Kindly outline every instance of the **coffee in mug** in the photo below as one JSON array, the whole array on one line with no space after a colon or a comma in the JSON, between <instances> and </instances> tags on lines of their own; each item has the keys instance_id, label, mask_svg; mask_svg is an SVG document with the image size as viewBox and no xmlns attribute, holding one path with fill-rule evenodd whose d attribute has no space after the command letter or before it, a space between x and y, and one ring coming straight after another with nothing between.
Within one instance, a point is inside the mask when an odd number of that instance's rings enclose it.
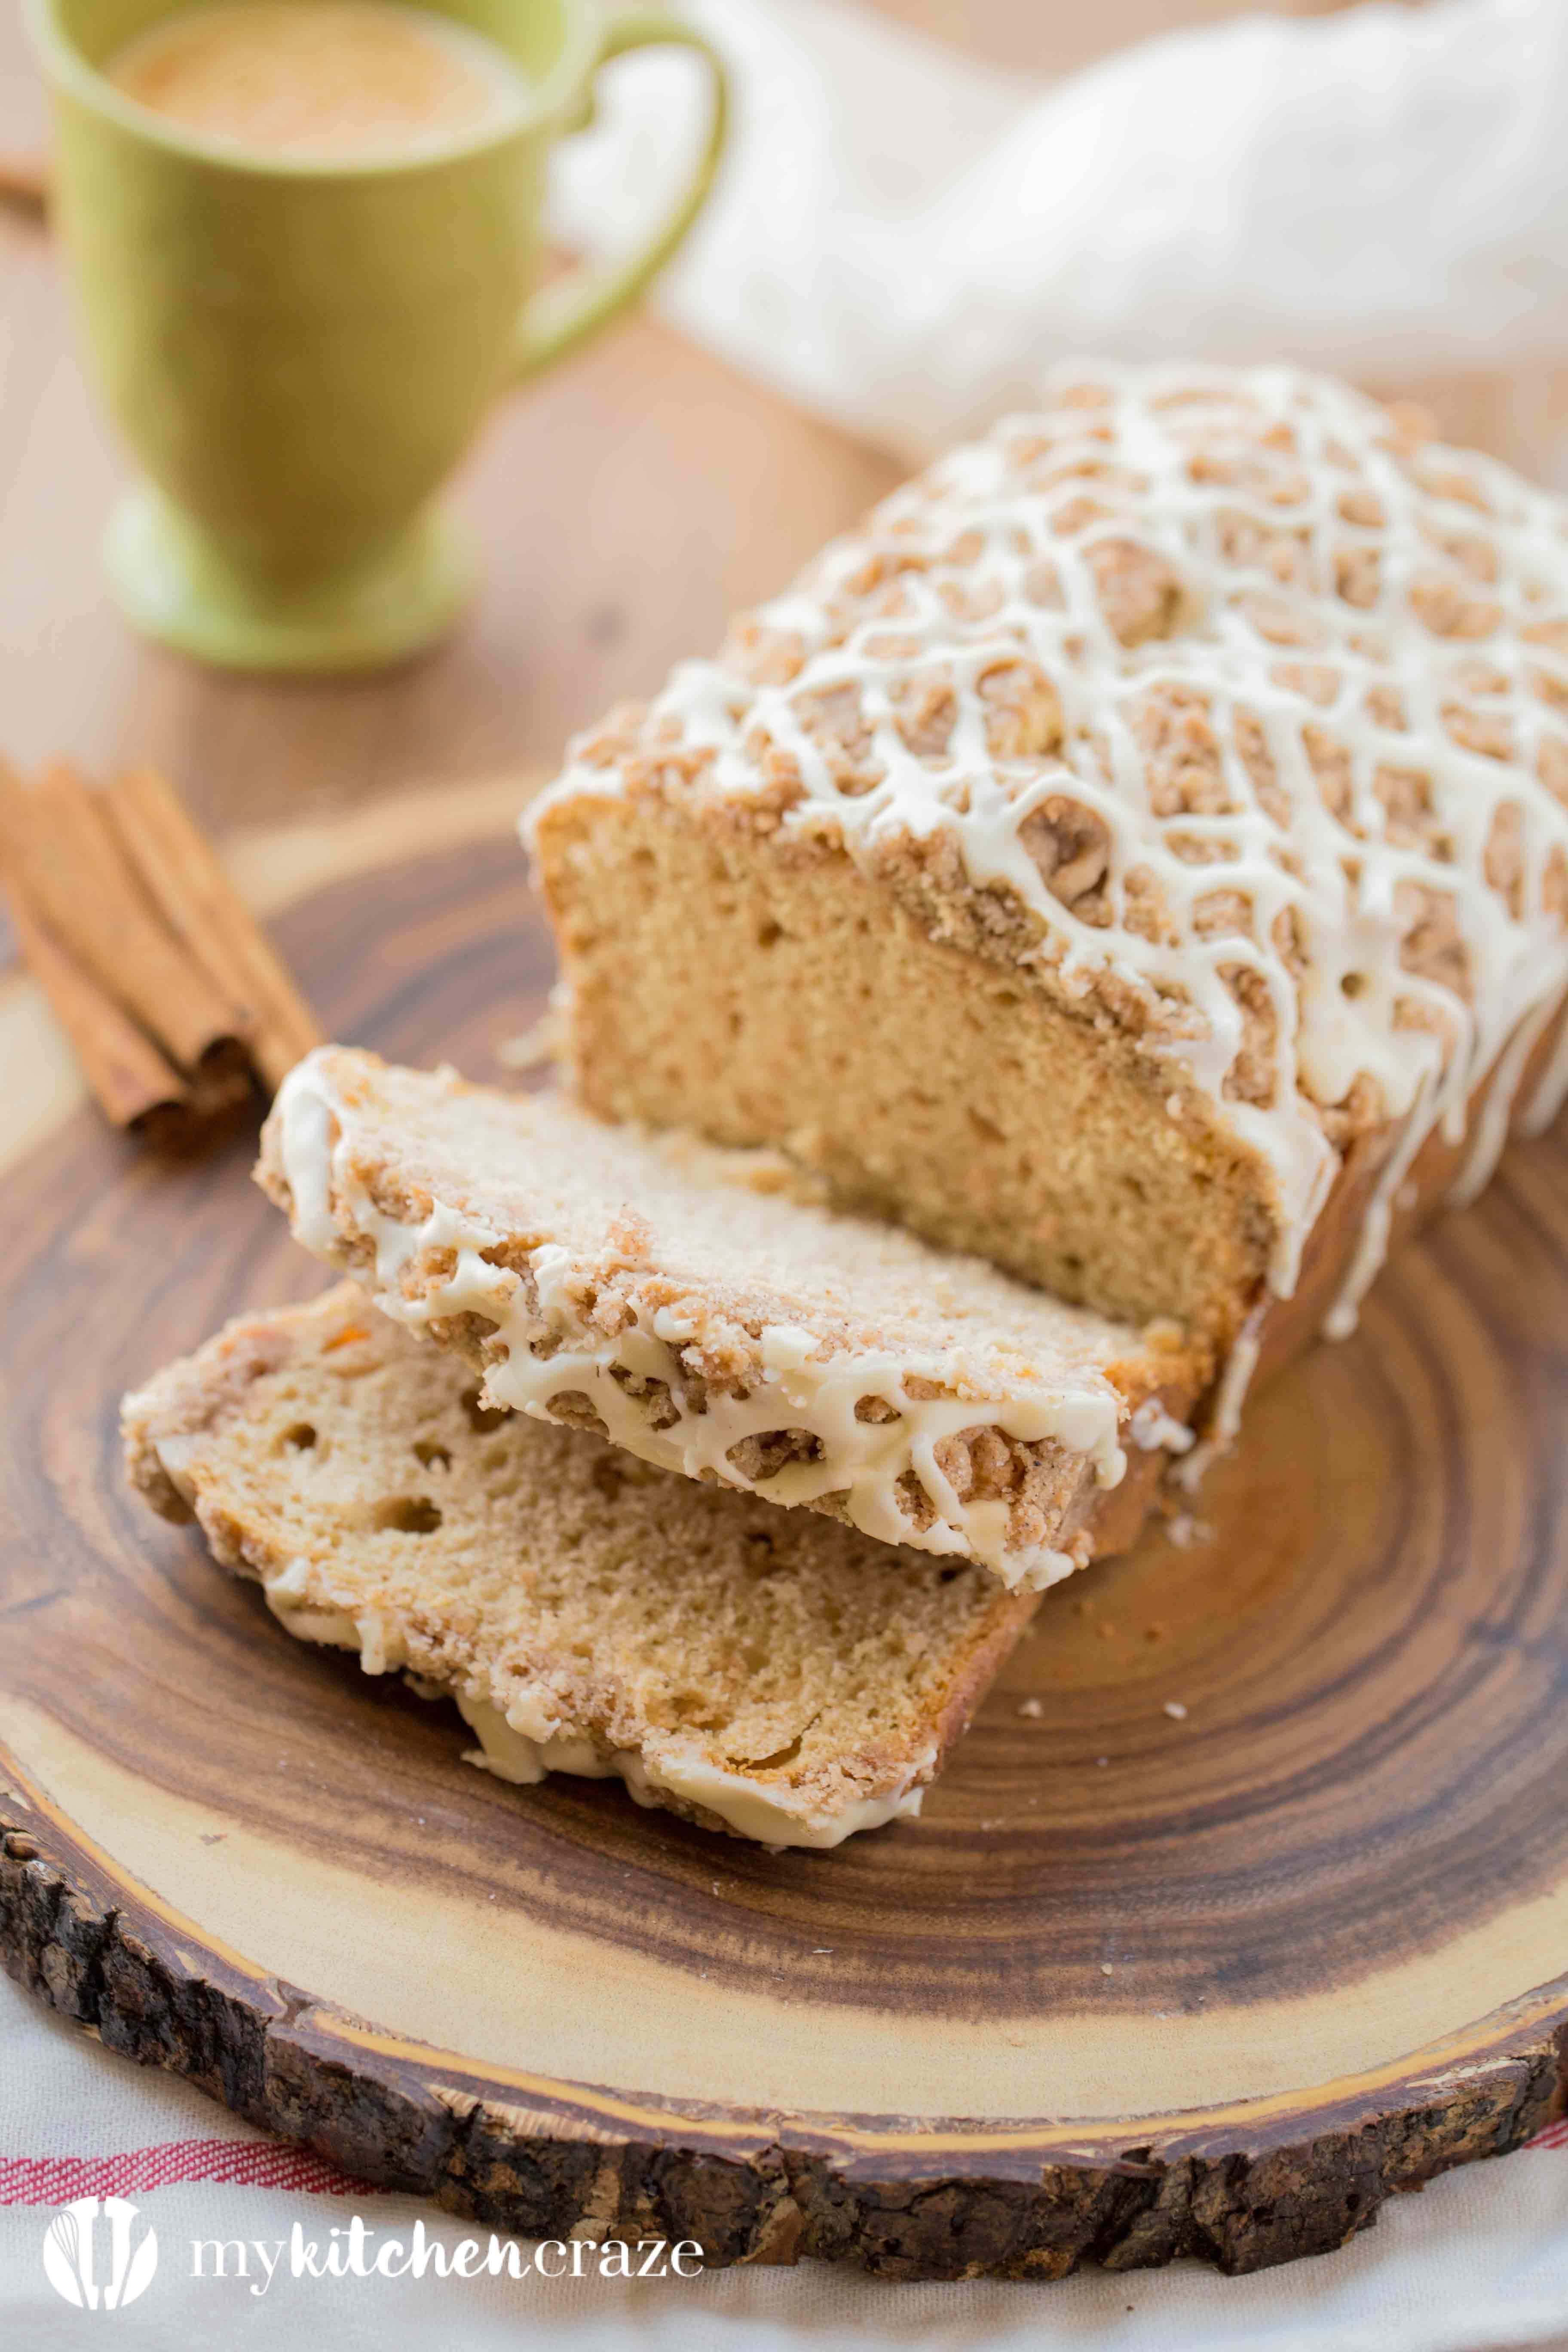
<instances>
[{"instance_id":1,"label":"coffee in mug","mask_svg":"<svg viewBox=\"0 0 1568 2352\"><path fill-rule=\"evenodd\" d=\"M476 29L426 9L374 0L230 0L167 19L129 44L109 64L109 78L121 91L192 135L242 154L304 163L405 161L500 131L525 113L530 86L514 60Z\"/></svg>"}]
</instances>

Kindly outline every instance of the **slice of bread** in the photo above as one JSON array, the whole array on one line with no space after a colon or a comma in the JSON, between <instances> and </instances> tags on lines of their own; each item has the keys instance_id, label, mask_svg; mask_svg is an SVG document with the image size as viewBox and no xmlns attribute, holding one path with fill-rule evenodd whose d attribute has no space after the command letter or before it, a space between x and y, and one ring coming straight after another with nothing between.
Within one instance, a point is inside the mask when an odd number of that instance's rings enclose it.
<instances>
[{"instance_id":1,"label":"slice of bread","mask_svg":"<svg viewBox=\"0 0 1568 2352\"><path fill-rule=\"evenodd\" d=\"M982 1562L1009 1584L1041 1588L1136 1530L1165 1451L1191 1442L1178 1417L1201 1383L1200 1367L1171 1325L1142 1336L889 1227L820 1206L774 1154L732 1154L685 1139L606 1126L559 1098L509 1096L328 1046L289 1074L264 1132L259 1178L308 1249L358 1276L387 1314L452 1346L483 1375L489 1402L590 1429L657 1465L830 1514L880 1539Z\"/></svg>"},{"instance_id":2,"label":"slice of bread","mask_svg":"<svg viewBox=\"0 0 1568 2352\"><path fill-rule=\"evenodd\" d=\"M878 1544L850 1528L658 1471L589 1434L487 1409L459 1358L409 1338L346 1282L308 1306L241 1319L124 1401L122 1421L131 1479L166 1518L197 1519L220 1562L260 1581L272 1612L298 1637L354 1650L367 1672L405 1671L425 1696L452 1697L481 1743L468 1759L513 1781L534 1781L551 1770L622 1778L638 1801L771 1845L831 1846L855 1832L910 1813L1036 1605L978 1569Z\"/></svg>"}]
</instances>

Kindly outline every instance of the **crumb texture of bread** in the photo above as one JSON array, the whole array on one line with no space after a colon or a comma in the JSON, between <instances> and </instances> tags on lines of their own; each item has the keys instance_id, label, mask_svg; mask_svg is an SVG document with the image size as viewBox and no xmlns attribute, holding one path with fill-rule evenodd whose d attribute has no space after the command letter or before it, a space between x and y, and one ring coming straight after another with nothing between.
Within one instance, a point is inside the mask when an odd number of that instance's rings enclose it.
<instances>
[{"instance_id":1,"label":"crumb texture of bread","mask_svg":"<svg viewBox=\"0 0 1568 2352\"><path fill-rule=\"evenodd\" d=\"M583 1097L605 1115L685 1119L723 1140L783 1144L858 1197L1112 1315L1178 1312L1224 1349L1267 1288L1288 1297L1351 1145L1375 1136L1383 1167L1331 1317L1343 1329L1381 1261L1393 1202L1428 1135L1470 1136L1454 1196L1479 1189L1512 1122L1543 1126L1568 1091L1568 1044L1558 1042L1522 1100L1515 1090L1568 992L1568 506L1489 458L1439 445L1418 419L1300 370L1170 365L1068 370L1042 399L897 491L780 596L737 623L715 659L680 664L663 692L584 736L527 823L568 982L572 1062ZM623 1028L608 1010L618 955Z\"/></svg>"},{"instance_id":2,"label":"crumb texture of bread","mask_svg":"<svg viewBox=\"0 0 1568 2352\"><path fill-rule=\"evenodd\" d=\"M1057 1296L1139 1324L1167 1315L1222 1348L1264 1284L1273 1224L1254 1163L1212 1122L1174 1116L1107 1032L1075 1017L1000 966L932 940L840 851L791 855L733 828L717 831L687 808L641 795L559 802L538 835L563 967L571 975L572 1063L586 1104L602 1118L690 1128L730 1147L780 1146L826 1178L840 1203L902 1223L937 1245L975 1255Z\"/></svg>"},{"instance_id":3,"label":"crumb texture of bread","mask_svg":"<svg viewBox=\"0 0 1568 2352\"><path fill-rule=\"evenodd\" d=\"M1043 1587L1090 1558L1098 1505L1127 1478L1129 1447L1145 1455L1191 1443L1180 1418L1200 1384L1202 1364L1170 1322L1140 1334L1026 1288L992 1267L801 1196L776 1155L727 1152L685 1136L604 1124L565 1100L468 1087L451 1074L398 1069L350 1048L323 1047L290 1073L264 1130L259 1176L306 1247L361 1278L385 1313L458 1349L482 1371L490 1402L591 1430L659 1466L829 1513L883 1540L981 1561L1009 1583Z\"/></svg>"},{"instance_id":4,"label":"crumb texture of bread","mask_svg":"<svg viewBox=\"0 0 1568 2352\"><path fill-rule=\"evenodd\" d=\"M538 1780L548 1769L623 1779L637 1800L767 1843L824 1845L910 1811L1033 1610L1033 1595L1008 1592L983 1570L875 1543L849 1528L659 1471L588 1433L489 1409L459 1358L409 1337L346 1282L309 1305L237 1322L125 1400L121 1420L131 1479L164 1516L195 1517L219 1561L259 1581L275 1615L297 1637L353 1650L369 1673L404 1672L426 1696L453 1698L480 1741L468 1759L515 1780Z\"/></svg>"}]
</instances>

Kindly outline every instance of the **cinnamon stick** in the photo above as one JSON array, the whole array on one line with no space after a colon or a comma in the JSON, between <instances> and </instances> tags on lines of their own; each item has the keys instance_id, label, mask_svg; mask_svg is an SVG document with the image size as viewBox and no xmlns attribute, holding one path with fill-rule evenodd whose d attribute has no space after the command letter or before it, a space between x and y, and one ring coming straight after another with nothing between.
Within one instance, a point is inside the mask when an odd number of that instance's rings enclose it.
<instances>
[{"instance_id":1,"label":"cinnamon stick","mask_svg":"<svg viewBox=\"0 0 1568 2352\"><path fill-rule=\"evenodd\" d=\"M0 854L40 922L110 998L158 1043L176 1066L195 1076L205 1066L233 1066L251 1026L248 1009L210 975L158 918L101 807L70 762L57 761L47 772L40 786L26 787L10 770L0 767Z\"/></svg>"},{"instance_id":2,"label":"cinnamon stick","mask_svg":"<svg viewBox=\"0 0 1568 2352\"><path fill-rule=\"evenodd\" d=\"M271 1093L293 1063L321 1038L310 1012L208 842L167 781L148 767L129 771L104 793L91 789L69 762L57 761L37 785L25 785L0 760L0 885L10 902L22 951L71 1039L94 1094L113 1122L164 1144L186 1142L201 1127L249 1096L256 1075Z\"/></svg>"},{"instance_id":3,"label":"cinnamon stick","mask_svg":"<svg viewBox=\"0 0 1568 2352\"><path fill-rule=\"evenodd\" d=\"M122 850L171 931L249 1015L247 1044L250 1059L268 1093L273 1093L294 1063L321 1041L323 1034L280 959L206 837L163 774L145 764L121 772L105 788L100 803Z\"/></svg>"},{"instance_id":4,"label":"cinnamon stick","mask_svg":"<svg viewBox=\"0 0 1568 2352\"><path fill-rule=\"evenodd\" d=\"M191 1087L156 1047L37 921L23 891L9 890L9 909L21 954L73 1046L87 1083L116 1127L127 1127L162 1147L184 1142L193 1121Z\"/></svg>"}]
</instances>

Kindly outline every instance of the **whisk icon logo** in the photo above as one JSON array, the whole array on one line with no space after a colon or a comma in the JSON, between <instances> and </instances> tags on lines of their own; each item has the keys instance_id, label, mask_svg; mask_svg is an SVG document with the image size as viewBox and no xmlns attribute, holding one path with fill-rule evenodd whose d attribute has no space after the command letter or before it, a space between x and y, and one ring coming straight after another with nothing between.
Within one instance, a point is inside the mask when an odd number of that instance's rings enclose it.
<instances>
[{"instance_id":1,"label":"whisk icon logo","mask_svg":"<svg viewBox=\"0 0 1568 2352\"><path fill-rule=\"evenodd\" d=\"M58 2210L47 2227L43 2247L43 2267L50 2284L65 2301L78 2308L113 2310L136 2300L147 2288L156 2271L158 2253L156 2233L149 2224L136 2238L132 2231L140 2209L123 2199L84 2197Z\"/></svg>"}]
</instances>

